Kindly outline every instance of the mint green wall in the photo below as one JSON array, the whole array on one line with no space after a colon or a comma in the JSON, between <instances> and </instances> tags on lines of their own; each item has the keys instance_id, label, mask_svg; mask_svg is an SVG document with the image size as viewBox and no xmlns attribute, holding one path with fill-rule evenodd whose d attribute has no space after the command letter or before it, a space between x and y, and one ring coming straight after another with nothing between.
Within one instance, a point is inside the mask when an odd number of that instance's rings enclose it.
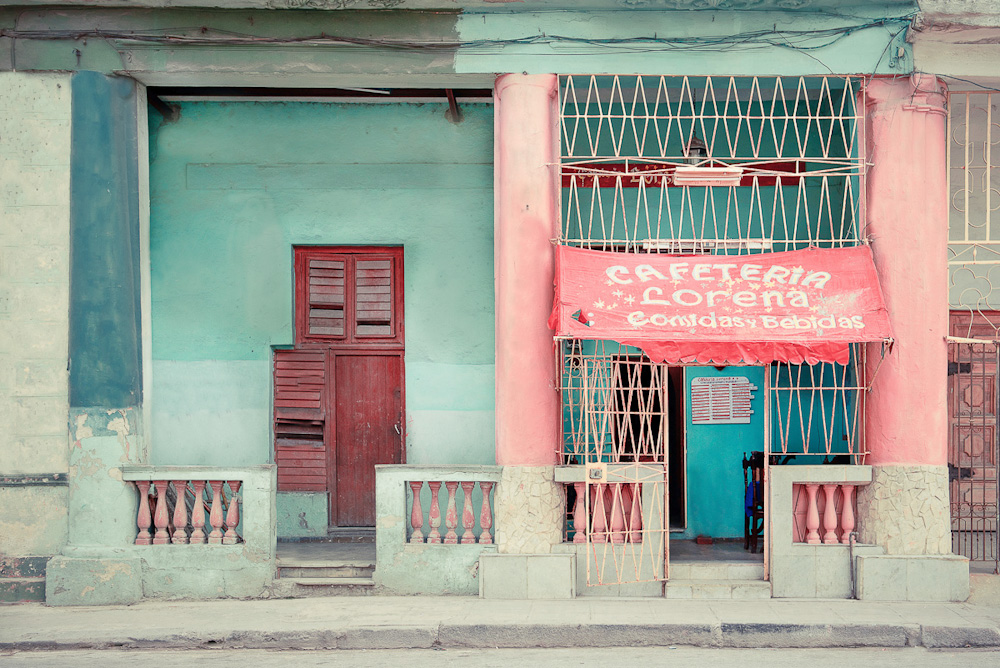
<instances>
[{"instance_id":1,"label":"mint green wall","mask_svg":"<svg viewBox=\"0 0 1000 668\"><path fill-rule=\"evenodd\" d=\"M742 458L744 453L764 450L764 419L765 399L763 367L729 367L719 370L713 367L688 367L685 371L685 405L689 407L691 380L697 377L746 376L758 389L753 392L751 424L691 425L690 408L685 409L685 421L687 432L687 502L688 522L684 537L693 537L702 534L714 537L742 537L744 532L743 516L744 492Z\"/></svg>"},{"instance_id":2,"label":"mint green wall","mask_svg":"<svg viewBox=\"0 0 1000 668\"><path fill-rule=\"evenodd\" d=\"M404 246L407 432L407 460L411 463L492 463L494 458L492 105L463 105L465 121L456 125L445 120L443 104L224 103L182 103L180 120L168 124L150 110L151 192L150 254L152 305L152 459L155 464L245 465L266 462L270 456L270 346L292 343L292 244L379 244Z\"/></svg>"}]
</instances>

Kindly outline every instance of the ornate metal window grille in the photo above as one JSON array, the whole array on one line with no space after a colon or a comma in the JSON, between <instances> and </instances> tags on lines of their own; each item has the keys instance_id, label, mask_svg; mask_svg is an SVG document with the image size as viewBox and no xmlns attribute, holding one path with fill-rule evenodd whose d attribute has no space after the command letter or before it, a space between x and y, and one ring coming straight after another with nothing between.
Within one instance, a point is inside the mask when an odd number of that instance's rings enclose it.
<instances>
[{"instance_id":1,"label":"ornate metal window grille","mask_svg":"<svg viewBox=\"0 0 1000 668\"><path fill-rule=\"evenodd\" d=\"M949 280L949 301L952 309L965 311L989 320L995 329L1000 328L993 315L985 312L1000 309L1000 291L996 287L1000 274L1000 201L1000 93L982 92L950 92L949 99L947 162L950 203L948 254Z\"/></svg>"}]
</instances>

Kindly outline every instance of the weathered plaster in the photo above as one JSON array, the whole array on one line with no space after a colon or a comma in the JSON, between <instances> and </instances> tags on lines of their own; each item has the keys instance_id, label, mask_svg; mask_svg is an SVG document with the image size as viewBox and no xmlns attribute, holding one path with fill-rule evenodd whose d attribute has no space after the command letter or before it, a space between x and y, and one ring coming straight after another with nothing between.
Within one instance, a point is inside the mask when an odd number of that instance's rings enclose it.
<instances>
[{"instance_id":1,"label":"weathered plaster","mask_svg":"<svg viewBox=\"0 0 1000 668\"><path fill-rule=\"evenodd\" d=\"M504 466L495 493L496 542L500 553L515 554L547 554L552 552L552 546L562 542L566 507L564 486L554 480L554 467L536 467Z\"/></svg>"},{"instance_id":2,"label":"weathered plaster","mask_svg":"<svg viewBox=\"0 0 1000 668\"><path fill-rule=\"evenodd\" d=\"M858 521L860 542L880 545L891 555L934 555L951 553L951 527L949 501L948 472L945 466L874 465L872 484L858 488Z\"/></svg>"},{"instance_id":3,"label":"weathered plaster","mask_svg":"<svg viewBox=\"0 0 1000 668\"><path fill-rule=\"evenodd\" d=\"M66 418L68 411L68 375L65 367L68 343L71 108L71 77L65 74L0 72L0 287L0 425L0 475L65 473L68 469L66 441ZM66 487L19 486L0 488L0 554L7 556L50 555L58 551L67 540Z\"/></svg>"}]
</instances>

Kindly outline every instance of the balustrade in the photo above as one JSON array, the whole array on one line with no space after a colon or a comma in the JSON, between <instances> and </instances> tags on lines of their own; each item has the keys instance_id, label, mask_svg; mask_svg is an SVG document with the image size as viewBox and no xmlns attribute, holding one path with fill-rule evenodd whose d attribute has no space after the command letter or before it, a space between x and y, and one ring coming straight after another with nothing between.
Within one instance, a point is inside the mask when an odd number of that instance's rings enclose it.
<instances>
[{"instance_id":1,"label":"balustrade","mask_svg":"<svg viewBox=\"0 0 1000 668\"><path fill-rule=\"evenodd\" d=\"M593 543L642 543L642 516L641 485L633 483L598 483L589 485L590 499L588 505L586 497L587 484L579 482L567 484L567 491L571 488L574 492L574 499L568 520L573 532L572 543L585 543L589 527Z\"/></svg>"},{"instance_id":2,"label":"balustrade","mask_svg":"<svg viewBox=\"0 0 1000 668\"><path fill-rule=\"evenodd\" d=\"M492 498L491 494L495 483L483 481L409 481L405 484L410 491L409 534L408 543L449 544L493 544L493 537L491 531L493 527ZM426 483L430 493L430 502L425 514L421 493ZM458 489L462 489L461 512L461 526L464 530L460 537L456 530L459 526L459 506ZM440 532L442 521L441 503L445 505L444 522L446 532L443 538ZM423 528L425 524L431 528L425 538ZM478 524L478 537L475 530ZM445 491L442 496L442 484Z\"/></svg>"},{"instance_id":3,"label":"balustrade","mask_svg":"<svg viewBox=\"0 0 1000 668\"><path fill-rule=\"evenodd\" d=\"M847 483L793 483L793 542L813 544L849 544L850 535L855 529L856 510L855 503L855 484Z\"/></svg>"},{"instance_id":4,"label":"balustrade","mask_svg":"<svg viewBox=\"0 0 1000 668\"><path fill-rule=\"evenodd\" d=\"M136 523L139 531L134 541L136 545L197 544L223 544L230 545L244 542L240 530L241 480L192 480L174 479L170 480L134 480L139 496L139 503ZM205 528L206 508L209 516L210 533L206 536ZM156 532L150 535L151 526Z\"/></svg>"}]
</instances>

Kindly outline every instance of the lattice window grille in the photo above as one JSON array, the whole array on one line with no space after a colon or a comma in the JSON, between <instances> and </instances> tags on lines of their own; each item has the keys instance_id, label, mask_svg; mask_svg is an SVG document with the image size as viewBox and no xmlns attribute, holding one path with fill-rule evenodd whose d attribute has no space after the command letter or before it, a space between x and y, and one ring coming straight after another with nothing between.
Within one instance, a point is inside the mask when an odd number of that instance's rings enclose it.
<instances>
[{"instance_id":1,"label":"lattice window grille","mask_svg":"<svg viewBox=\"0 0 1000 668\"><path fill-rule=\"evenodd\" d=\"M732 254L857 245L862 235L861 208L865 162L859 139L865 105L862 81L849 77L699 77L577 75L562 77L561 108L563 216L559 242L596 248L623 244L627 252L706 252ZM676 168L690 166L739 168L742 172L738 185L674 185Z\"/></svg>"}]
</instances>

